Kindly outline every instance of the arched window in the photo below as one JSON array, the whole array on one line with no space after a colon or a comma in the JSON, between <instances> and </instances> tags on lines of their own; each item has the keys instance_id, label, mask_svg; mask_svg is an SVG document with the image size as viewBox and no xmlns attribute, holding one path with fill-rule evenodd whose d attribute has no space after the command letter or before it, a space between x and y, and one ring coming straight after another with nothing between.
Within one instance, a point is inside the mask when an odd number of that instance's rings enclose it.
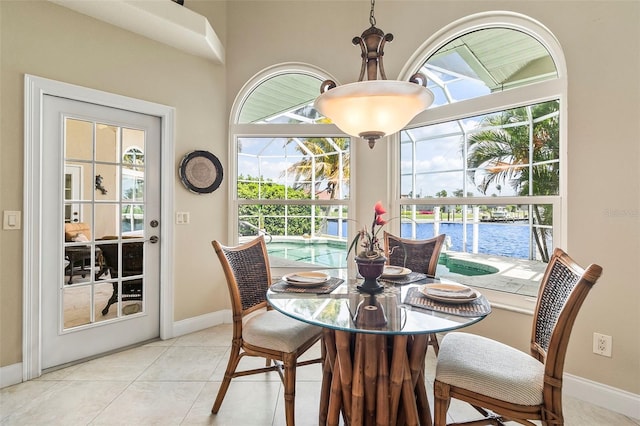
<instances>
[{"instance_id":1,"label":"arched window","mask_svg":"<svg viewBox=\"0 0 640 426\"><path fill-rule=\"evenodd\" d=\"M285 261L299 261L331 267L345 267L346 239L350 183L350 139L344 136L313 108L313 102L319 93L321 82L328 77L310 67L288 64L266 70L251 80L238 96L233 109L230 135L232 139L233 212L235 217L232 239L240 241L261 234L265 235L271 259L281 258Z\"/></svg>"},{"instance_id":2,"label":"arched window","mask_svg":"<svg viewBox=\"0 0 640 426\"><path fill-rule=\"evenodd\" d=\"M131 147L125 150L123 157L123 164L126 166L132 167L136 166L140 166L144 165L144 155L141 149L135 147Z\"/></svg>"},{"instance_id":3,"label":"arched window","mask_svg":"<svg viewBox=\"0 0 640 426\"><path fill-rule=\"evenodd\" d=\"M433 37L419 54L416 68L426 75L436 98L433 106L400 135L397 166L399 179L397 199L403 216L413 220L402 223L401 234L406 237L425 238L445 232L449 238L440 273L453 276L495 273L497 263L529 261L533 270L542 270L554 247L561 244L565 139L564 134L566 87L563 55L555 39L541 24L520 15L502 12L482 14L456 22ZM503 290L536 297L537 286L514 280L505 284Z\"/></svg>"}]
</instances>

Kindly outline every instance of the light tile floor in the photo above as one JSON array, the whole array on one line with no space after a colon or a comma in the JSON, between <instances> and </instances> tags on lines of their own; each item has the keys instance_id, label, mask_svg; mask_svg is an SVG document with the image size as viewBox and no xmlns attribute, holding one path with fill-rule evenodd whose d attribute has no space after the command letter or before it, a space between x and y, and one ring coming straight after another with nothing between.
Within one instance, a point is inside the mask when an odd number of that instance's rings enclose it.
<instances>
[{"instance_id":1,"label":"light tile floor","mask_svg":"<svg viewBox=\"0 0 640 426\"><path fill-rule=\"evenodd\" d=\"M166 341L159 341L47 373L38 379L2 389L0 393L0 425L188 425L279 426L285 424L281 383L276 373L248 376L236 379L232 382L218 415L211 415L210 411L226 366L231 334L231 325L222 325ZM298 426L317 425L317 419L321 372L319 364L298 368L296 404L296 422ZM571 398L565 398L566 426L640 425L637 421L599 407ZM454 400L448 414L452 420L462 421L475 413L470 407ZM435 361L430 349L426 367L428 386L431 390ZM263 361L244 359L247 364L263 365ZM319 346L313 348L308 356L318 356Z\"/></svg>"}]
</instances>

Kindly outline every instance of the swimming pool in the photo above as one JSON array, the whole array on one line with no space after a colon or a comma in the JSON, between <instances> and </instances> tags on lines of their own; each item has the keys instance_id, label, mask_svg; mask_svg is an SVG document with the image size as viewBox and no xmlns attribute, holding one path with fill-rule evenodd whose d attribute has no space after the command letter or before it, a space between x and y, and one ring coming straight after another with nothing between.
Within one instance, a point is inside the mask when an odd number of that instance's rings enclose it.
<instances>
[{"instance_id":1,"label":"swimming pool","mask_svg":"<svg viewBox=\"0 0 640 426\"><path fill-rule=\"evenodd\" d=\"M347 268L346 249L346 242L331 240L308 241L304 240L300 241L274 241L267 244L267 251L270 256L282 258L291 261L298 261L307 263L316 264L322 267L339 268ZM450 256L446 253L442 253L439 259L439 264L450 272L467 276L484 275L490 274L498 272L498 269L488 265Z\"/></svg>"},{"instance_id":2,"label":"swimming pool","mask_svg":"<svg viewBox=\"0 0 640 426\"><path fill-rule=\"evenodd\" d=\"M439 260L439 264L449 272L462 275L469 276L486 275L499 272L498 268L493 266L477 262L470 261L467 259L456 258L448 253L441 253Z\"/></svg>"},{"instance_id":3,"label":"swimming pool","mask_svg":"<svg viewBox=\"0 0 640 426\"><path fill-rule=\"evenodd\" d=\"M267 244L267 250L269 255L285 259L291 261L297 261L315 264L323 267L338 268L347 268L346 249L346 242L330 240L308 241L304 240L300 241L278 241L274 240Z\"/></svg>"}]
</instances>

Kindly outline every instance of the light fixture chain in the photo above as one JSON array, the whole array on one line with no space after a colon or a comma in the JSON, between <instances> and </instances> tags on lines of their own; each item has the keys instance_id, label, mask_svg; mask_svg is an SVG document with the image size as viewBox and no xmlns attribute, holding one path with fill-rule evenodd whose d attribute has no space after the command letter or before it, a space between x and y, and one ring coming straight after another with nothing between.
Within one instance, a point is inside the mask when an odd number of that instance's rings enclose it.
<instances>
[{"instance_id":1,"label":"light fixture chain","mask_svg":"<svg viewBox=\"0 0 640 426\"><path fill-rule=\"evenodd\" d=\"M371 0L371 5L370 16L369 21L372 27L374 27L376 23L376 20L374 14L375 0Z\"/></svg>"}]
</instances>

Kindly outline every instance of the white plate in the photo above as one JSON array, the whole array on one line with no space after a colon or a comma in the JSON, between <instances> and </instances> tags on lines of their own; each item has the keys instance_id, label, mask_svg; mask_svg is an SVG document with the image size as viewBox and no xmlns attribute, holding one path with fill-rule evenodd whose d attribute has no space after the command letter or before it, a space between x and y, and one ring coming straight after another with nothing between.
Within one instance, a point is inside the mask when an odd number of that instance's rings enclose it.
<instances>
[{"instance_id":1,"label":"white plate","mask_svg":"<svg viewBox=\"0 0 640 426\"><path fill-rule=\"evenodd\" d=\"M433 300L454 304L459 304L471 302L479 297L479 293L467 286L455 283L434 283L432 284L426 284L420 287L420 292L427 297Z\"/></svg>"},{"instance_id":2,"label":"white plate","mask_svg":"<svg viewBox=\"0 0 640 426\"><path fill-rule=\"evenodd\" d=\"M323 284L329 280L330 276L324 273L315 271L306 271L304 272L299 272L288 274L283 276L283 280L287 282L288 284L300 287L312 287L317 286Z\"/></svg>"},{"instance_id":3,"label":"white plate","mask_svg":"<svg viewBox=\"0 0 640 426\"><path fill-rule=\"evenodd\" d=\"M402 267L396 266L385 266L382 275L383 278L396 278L403 277L408 275L412 272L410 269Z\"/></svg>"}]
</instances>

